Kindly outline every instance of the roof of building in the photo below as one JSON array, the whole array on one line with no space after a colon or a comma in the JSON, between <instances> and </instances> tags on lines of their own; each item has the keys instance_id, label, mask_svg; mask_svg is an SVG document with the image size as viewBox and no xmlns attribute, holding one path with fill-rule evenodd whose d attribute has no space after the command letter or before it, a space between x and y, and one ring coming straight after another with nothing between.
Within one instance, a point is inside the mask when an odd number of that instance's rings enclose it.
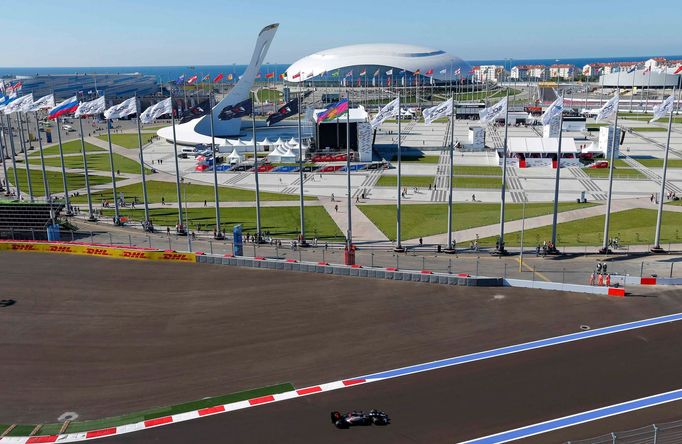
<instances>
[{"instance_id":1,"label":"roof of building","mask_svg":"<svg viewBox=\"0 0 682 444\"><path fill-rule=\"evenodd\" d=\"M533 153L554 154L558 152L558 138L521 137L510 137L508 140L508 151L514 153ZM574 138L562 138L562 153L578 153Z\"/></svg>"},{"instance_id":2,"label":"roof of building","mask_svg":"<svg viewBox=\"0 0 682 444\"><path fill-rule=\"evenodd\" d=\"M410 72L419 70L423 73L429 70L433 70L433 78L447 80L456 69L461 68L463 72L469 72L469 65L461 59L450 55L444 51L425 47L403 44L359 44L328 49L304 57L293 63L287 70L285 79L290 82L299 82L343 68L359 66L379 66L396 68ZM447 70L445 74L440 73L443 69Z\"/></svg>"}]
</instances>

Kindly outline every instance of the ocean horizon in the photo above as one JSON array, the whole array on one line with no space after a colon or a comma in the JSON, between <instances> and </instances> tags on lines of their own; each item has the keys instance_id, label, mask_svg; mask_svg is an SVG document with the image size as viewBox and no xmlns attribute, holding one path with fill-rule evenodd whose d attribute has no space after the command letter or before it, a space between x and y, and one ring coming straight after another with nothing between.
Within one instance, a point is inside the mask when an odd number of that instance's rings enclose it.
<instances>
[{"instance_id":1,"label":"ocean horizon","mask_svg":"<svg viewBox=\"0 0 682 444\"><path fill-rule=\"evenodd\" d=\"M208 75L214 77L221 73L226 74L241 75L246 68L246 64L231 64L227 65L200 65L188 66L184 65L172 66L128 66L74 67L0 67L0 77L11 78L19 76L82 74L125 74L136 73L154 76L161 82L177 79L181 75L189 76L196 75L200 77ZM682 55L646 56L618 57L593 57L550 59L511 59L511 65L524 65L533 64L550 66L555 63L567 63L581 67L589 63L643 62L653 57L662 57L672 61L682 59ZM286 71L290 64L263 64L261 68L261 74L274 72L276 76ZM510 59L490 59L488 60L463 60L471 65L503 65L509 67Z\"/></svg>"}]
</instances>

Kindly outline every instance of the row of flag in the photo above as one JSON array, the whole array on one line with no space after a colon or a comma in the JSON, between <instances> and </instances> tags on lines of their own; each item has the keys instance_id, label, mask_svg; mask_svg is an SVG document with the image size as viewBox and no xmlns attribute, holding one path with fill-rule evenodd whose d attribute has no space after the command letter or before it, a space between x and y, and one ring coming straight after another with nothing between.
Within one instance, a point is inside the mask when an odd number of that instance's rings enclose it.
<instances>
[{"instance_id":1,"label":"row of flag","mask_svg":"<svg viewBox=\"0 0 682 444\"><path fill-rule=\"evenodd\" d=\"M314 73L297 72L297 73L292 74L291 79L307 79L314 76ZM338 69L331 73L331 77L340 77L342 72ZM427 76L431 76L435 73L433 69L429 69L422 74ZM460 76L462 72L460 67L452 71L455 76ZM392 68L384 72L386 76L391 77L393 76L393 68ZM353 70L351 69L343 76L344 78L353 77ZM380 77L381 73L381 69L377 69L372 76L374 78ZM367 76L367 70L366 68L359 72L359 77L363 77ZM449 69L445 68L439 71L439 74L447 74L448 70ZM414 75L422 75L420 68L413 72ZM323 76L328 73L324 71L318 74L319 76ZM405 75L406 70L400 70L399 74ZM285 78L286 72L279 77ZM468 72L472 73L473 71Z\"/></svg>"},{"instance_id":2,"label":"row of flag","mask_svg":"<svg viewBox=\"0 0 682 444\"><path fill-rule=\"evenodd\" d=\"M179 85L185 84L190 85L197 83L208 83L206 82L218 83L224 79L228 81L234 81L234 75L228 73L226 77L223 73L220 73L212 79L210 73L203 76L199 82L199 75L194 75L186 79L185 74L180 75L174 82ZM264 78L269 79L275 79L276 73L274 72L265 73ZM262 74L258 73L256 76L257 79L263 78ZM284 73L279 75L279 79L284 79ZM242 75L237 78L241 79Z\"/></svg>"}]
</instances>

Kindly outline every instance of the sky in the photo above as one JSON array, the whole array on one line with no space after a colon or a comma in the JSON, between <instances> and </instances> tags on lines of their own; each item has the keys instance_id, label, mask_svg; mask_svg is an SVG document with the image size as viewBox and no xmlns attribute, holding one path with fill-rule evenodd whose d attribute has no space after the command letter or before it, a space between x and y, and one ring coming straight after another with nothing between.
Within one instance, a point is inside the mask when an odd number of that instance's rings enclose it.
<instances>
[{"instance_id":1,"label":"sky","mask_svg":"<svg viewBox=\"0 0 682 444\"><path fill-rule=\"evenodd\" d=\"M408 43L444 50L465 60L606 57L679 54L682 50L682 36L678 26L680 7L679 0L660 0L645 2L629 0L523 0L519 2L494 0L361 0L330 1L326 0L163 0L23 0L20 7L4 8L2 24L3 48L0 67L43 67L220 65L248 63L258 31L269 23L281 23L265 62L286 64L319 50L356 43Z\"/></svg>"}]
</instances>

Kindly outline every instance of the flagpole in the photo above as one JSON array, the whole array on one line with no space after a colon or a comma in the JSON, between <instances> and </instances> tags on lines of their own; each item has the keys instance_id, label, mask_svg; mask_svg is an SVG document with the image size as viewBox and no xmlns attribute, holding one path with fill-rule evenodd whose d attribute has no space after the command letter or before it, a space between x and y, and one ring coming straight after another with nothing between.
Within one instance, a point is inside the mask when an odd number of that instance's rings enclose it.
<instances>
[{"instance_id":1,"label":"flagpole","mask_svg":"<svg viewBox=\"0 0 682 444\"><path fill-rule=\"evenodd\" d=\"M88 202L88 215L89 213L88 221L95 221L97 220L94 216L90 186L86 150L84 139L84 134L82 122L82 117L77 117L79 121L79 125L81 142L82 156L83 160L86 191ZM41 151L41 161L44 165L43 159L42 146L42 142L40 147ZM36 124L37 122L37 116L36 118ZM44 166L43 169L44 172Z\"/></svg>"},{"instance_id":2,"label":"flagpole","mask_svg":"<svg viewBox=\"0 0 682 444\"><path fill-rule=\"evenodd\" d=\"M396 189L397 193L396 219L397 224L396 227L396 246L394 249L395 252L404 252L405 250L401 242L401 199L402 195L401 184L401 120L401 108L400 91L398 94L398 107L397 118L398 128L397 151L397 185Z\"/></svg>"},{"instance_id":3,"label":"flagpole","mask_svg":"<svg viewBox=\"0 0 682 444\"><path fill-rule=\"evenodd\" d=\"M261 243L261 228L260 205L259 183L258 168L257 146L256 135L255 110L255 92L252 101L252 134L253 138L254 160L254 167L256 195L256 235L257 243Z\"/></svg>"},{"instance_id":4,"label":"flagpole","mask_svg":"<svg viewBox=\"0 0 682 444\"><path fill-rule=\"evenodd\" d=\"M629 106L629 112L632 113L633 109L634 90L635 80L635 76L637 71L635 65L635 70L631 73L632 75L632 79L631 94Z\"/></svg>"},{"instance_id":5,"label":"flagpole","mask_svg":"<svg viewBox=\"0 0 682 444\"><path fill-rule=\"evenodd\" d=\"M187 235L187 227L183 227L183 213L182 202L181 183L179 165L176 134L175 117L175 111L173 104L172 86L168 89L170 90L171 106L171 114L173 138L173 143L176 177L176 187L178 207L178 226L180 229L176 230L178 235Z\"/></svg>"},{"instance_id":6,"label":"flagpole","mask_svg":"<svg viewBox=\"0 0 682 444\"><path fill-rule=\"evenodd\" d=\"M552 246L548 251L550 254L559 253L556 247L557 241L557 232L558 208L561 164L562 146L563 124L563 91L561 96L562 100L562 108L559 114L559 134L557 156L557 162L555 178L554 200L553 211L552 234L551 238Z\"/></svg>"},{"instance_id":7,"label":"flagpole","mask_svg":"<svg viewBox=\"0 0 682 444\"><path fill-rule=\"evenodd\" d=\"M346 150L347 158L346 162L347 174L347 220L348 224L347 235L347 245L346 247L349 254L352 250L352 217L351 213L352 209L351 180L351 166L350 157L351 153L350 144L350 100L349 100L346 123ZM351 263L346 265L352 265Z\"/></svg>"},{"instance_id":8,"label":"flagpole","mask_svg":"<svg viewBox=\"0 0 682 444\"><path fill-rule=\"evenodd\" d=\"M210 123L211 139L212 143L213 163L214 194L216 218L216 229L214 237L219 240L224 239L221 226L219 192L217 170L217 153L215 141L214 121L213 110L213 97L211 91L209 91L209 103Z\"/></svg>"},{"instance_id":9,"label":"flagpole","mask_svg":"<svg viewBox=\"0 0 682 444\"><path fill-rule=\"evenodd\" d=\"M143 148L141 132L141 124L140 120L141 106L139 99L136 94L135 96L136 116L138 133L139 155L143 193L145 216L145 223L143 227L145 231L149 231L153 232L153 228L150 224L149 209L146 181L145 164L143 154Z\"/></svg>"},{"instance_id":10,"label":"flagpole","mask_svg":"<svg viewBox=\"0 0 682 444\"><path fill-rule=\"evenodd\" d=\"M506 183L507 169L507 155L508 133L509 99L509 88L507 86L505 112L505 119L504 123L505 127L504 135L503 154L503 172L501 192L500 223L500 234L495 254L500 255L506 255L507 253L504 247L504 236L505 214Z\"/></svg>"},{"instance_id":11,"label":"flagpole","mask_svg":"<svg viewBox=\"0 0 682 444\"><path fill-rule=\"evenodd\" d=\"M651 78L653 74L651 65L649 67L648 76L647 89L645 102L645 106L644 113L646 114L648 111L648 105L650 93L651 83Z\"/></svg>"},{"instance_id":12,"label":"flagpole","mask_svg":"<svg viewBox=\"0 0 682 444\"><path fill-rule=\"evenodd\" d=\"M10 194L9 187L9 183L7 171L6 161L8 156L6 153L7 148L5 130L0 128L0 132L2 132L2 137L0 137L0 154L2 157L2 164L5 184L4 185L4 193L6 197Z\"/></svg>"},{"instance_id":13,"label":"flagpole","mask_svg":"<svg viewBox=\"0 0 682 444\"><path fill-rule=\"evenodd\" d=\"M16 156L14 142L14 137L12 131L10 115L6 115L6 119L8 127L8 132L10 143L10 149L13 168L14 184L18 200L21 200L21 192L19 183L18 179L18 175L16 161Z\"/></svg>"},{"instance_id":14,"label":"flagpole","mask_svg":"<svg viewBox=\"0 0 682 444\"><path fill-rule=\"evenodd\" d=\"M29 167L28 156L28 150L26 146L23 131L23 122L21 116L21 112L17 112L17 119L19 123L20 132L19 133L20 142L24 156L25 167L26 171L29 197L30 202L34 202L34 196L33 192L31 175L31 171Z\"/></svg>"},{"instance_id":15,"label":"flagpole","mask_svg":"<svg viewBox=\"0 0 682 444\"><path fill-rule=\"evenodd\" d=\"M453 244L453 240L452 236L453 230L453 186L454 164L454 134L455 116L454 93L452 96L452 104L450 120L450 138L449 161L449 178L448 182L449 186L448 201L448 244L445 250L446 253L455 253L456 250Z\"/></svg>"},{"instance_id":16,"label":"flagpole","mask_svg":"<svg viewBox=\"0 0 682 444\"><path fill-rule=\"evenodd\" d=\"M609 254L609 232L610 216L612 195L613 177L615 158L616 145L619 144L617 131L618 129L618 115L620 100L618 101L615 112L615 117L613 129L613 135L610 153L609 154L609 176L606 211L603 238L603 244L600 253ZM617 79L617 93L619 96L619 87L620 69Z\"/></svg>"},{"instance_id":17,"label":"flagpole","mask_svg":"<svg viewBox=\"0 0 682 444\"><path fill-rule=\"evenodd\" d=\"M654 246L651 250L654 253L663 253L664 251L660 245L661 229L663 206L665 195L665 191L668 163L672 125L675 107L675 88L674 86L672 93L673 100L672 107L669 118L667 139L664 157L663 171L662 175L660 195L659 197L657 217L655 233Z\"/></svg>"},{"instance_id":18,"label":"flagpole","mask_svg":"<svg viewBox=\"0 0 682 444\"><path fill-rule=\"evenodd\" d=\"M60 117L57 117L56 120L59 150L61 166L62 177L64 193L65 197L66 213L67 216L72 216L73 214L71 208L69 195L67 181L63 152L60 123ZM113 173L113 159L112 161L112 175Z\"/></svg>"},{"instance_id":19,"label":"flagpole","mask_svg":"<svg viewBox=\"0 0 682 444\"><path fill-rule=\"evenodd\" d=\"M300 193L300 197L299 201L300 205L300 235L299 244L303 247L308 245L306 241L305 232L304 202L304 195L303 152L302 132L301 123L301 89L299 85L298 92L298 131L299 153L299 171Z\"/></svg>"},{"instance_id":20,"label":"flagpole","mask_svg":"<svg viewBox=\"0 0 682 444\"><path fill-rule=\"evenodd\" d=\"M107 130L108 140L109 156L111 173L113 197L114 203L115 212L114 225L120 225L119 201L116 186L116 181L113 156L113 151L111 139L111 133L110 131L112 123L112 119L107 119ZM61 150L61 140L60 142L60 152Z\"/></svg>"}]
</instances>

